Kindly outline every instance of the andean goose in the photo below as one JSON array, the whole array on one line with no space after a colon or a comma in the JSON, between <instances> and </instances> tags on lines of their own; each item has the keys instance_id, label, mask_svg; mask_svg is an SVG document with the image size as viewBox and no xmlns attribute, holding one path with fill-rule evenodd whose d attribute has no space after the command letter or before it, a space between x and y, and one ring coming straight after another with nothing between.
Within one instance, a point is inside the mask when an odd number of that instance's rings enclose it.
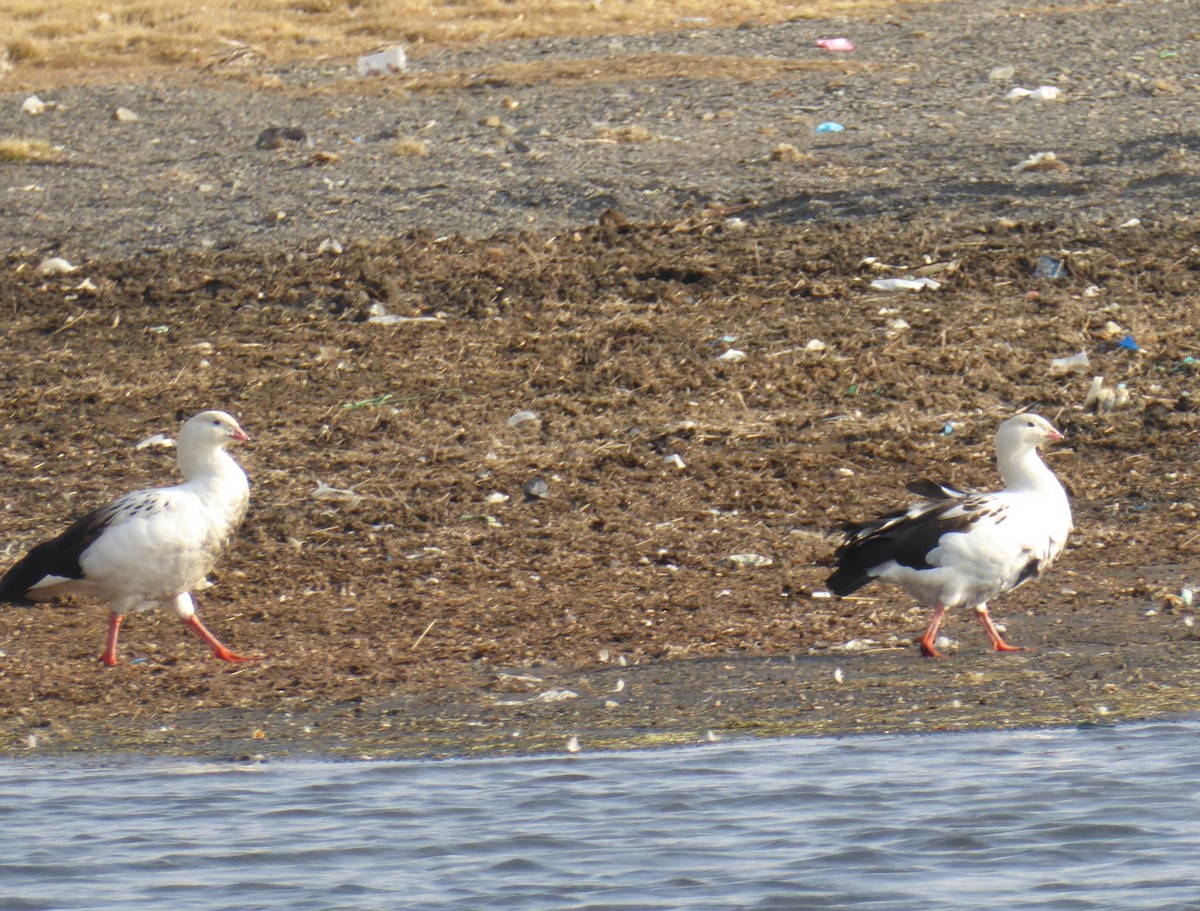
<instances>
[{"instance_id":1,"label":"andean goose","mask_svg":"<svg viewBox=\"0 0 1200 911\"><path fill-rule=\"evenodd\" d=\"M941 657L934 645L939 625L947 609L960 606L973 607L996 652L1020 650L1006 643L990 619L986 602L1038 575L1059 555L1073 526L1066 490L1037 454L1040 444L1064 438L1049 421L1035 414L1023 413L1004 421L996 435L997 464L1006 489L993 493L971 493L928 481L910 485L908 489L930 500L867 522L847 525L845 539L835 552L836 570L826 581L831 593L846 597L876 579L897 584L935 613L919 644L924 656Z\"/></svg>"},{"instance_id":2,"label":"andean goose","mask_svg":"<svg viewBox=\"0 0 1200 911\"><path fill-rule=\"evenodd\" d=\"M100 660L108 666L116 665L119 628L126 613L154 606L169 606L223 660L233 662L246 660L230 651L197 619L190 590L201 583L235 533L248 507L249 490L246 475L224 448L249 438L234 418L220 411L205 411L189 419L178 434L177 457L184 484L130 493L78 519L58 537L35 546L0 579L0 603L28 604L68 594L86 595L108 602L111 611L106 646Z\"/></svg>"}]
</instances>

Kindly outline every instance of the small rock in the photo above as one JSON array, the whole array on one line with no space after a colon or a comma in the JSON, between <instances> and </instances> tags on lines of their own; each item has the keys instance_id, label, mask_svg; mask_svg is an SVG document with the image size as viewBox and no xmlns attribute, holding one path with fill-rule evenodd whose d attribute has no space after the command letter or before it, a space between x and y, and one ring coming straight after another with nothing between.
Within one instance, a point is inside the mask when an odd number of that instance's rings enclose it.
<instances>
[{"instance_id":1,"label":"small rock","mask_svg":"<svg viewBox=\"0 0 1200 911\"><path fill-rule=\"evenodd\" d=\"M78 269L65 259L61 257L51 257L42 261L37 268L40 275L48 277L69 274Z\"/></svg>"},{"instance_id":2,"label":"small rock","mask_svg":"<svg viewBox=\"0 0 1200 911\"><path fill-rule=\"evenodd\" d=\"M127 123L131 123L138 122L140 118L135 112L128 108L120 106L113 111L112 119L118 122Z\"/></svg>"},{"instance_id":3,"label":"small rock","mask_svg":"<svg viewBox=\"0 0 1200 911\"><path fill-rule=\"evenodd\" d=\"M289 143L300 144L311 147L312 143L304 129L297 127L270 127L261 132L255 144L256 149L264 150L272 150L286 148Z\"/></svg>"},{"instance_id":4,"label":"small rock","mask_svg":"<svg viewBox=\"0 0 1200 911\"><path fill-rule=\"evenodd\" d=\"M1011 65L994 66L989 72L988 77L990 81L1002 82L1010 80L1015 76L1015 68Z\"/></svg>"},{"instance_id":5,"label":"small rock","mask_svg":"<svg viewBox=\"0 0 1200 911\"><path fill-rule=\"evenodd\" d=\"M47 105L36 95L31 95L25 99L21 106L21 110L25 113L31 116L37 116L45 112Z\"/></svg>"},{"instance_id":6,"label":"small rock","mask_svg":"<svg viewBox=\"0 0 1200 911\"><path fill-rule=\"evenodd\" d=\"M535 477L526 482L523 486L523 490L524 496L527 501L548 499L550 495L547 482L542 477Z\"/></svg>"}]
</instances>

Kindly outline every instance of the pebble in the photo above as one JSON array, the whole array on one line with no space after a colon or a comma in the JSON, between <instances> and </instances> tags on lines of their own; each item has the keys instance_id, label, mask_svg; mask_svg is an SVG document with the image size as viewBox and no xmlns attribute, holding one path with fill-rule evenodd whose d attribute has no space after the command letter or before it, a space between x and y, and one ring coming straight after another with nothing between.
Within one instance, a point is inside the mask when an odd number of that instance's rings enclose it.
<instances>
[{"instance_id":1,"label":"pebble","mask_svg":"<svg viewBox=\"0 0 1200 911\"><path fill-rule=\"evenodd\" d=\"M129 123L138 122L140 118L135 112L128 108L120 106L113 111L112 119L118 122Z\"/></svg>"},{"instance_id":2,"label":"pebble","mask_svg":"<svg viewBox=\"0 0 1200 911\"><path fill-rule=\"evenodd\" d=\"M523 486L523 492L526 500L546 500L550 496L548 484L542 477L535 477L526 482Z\"/></svg>"}]
</instances>

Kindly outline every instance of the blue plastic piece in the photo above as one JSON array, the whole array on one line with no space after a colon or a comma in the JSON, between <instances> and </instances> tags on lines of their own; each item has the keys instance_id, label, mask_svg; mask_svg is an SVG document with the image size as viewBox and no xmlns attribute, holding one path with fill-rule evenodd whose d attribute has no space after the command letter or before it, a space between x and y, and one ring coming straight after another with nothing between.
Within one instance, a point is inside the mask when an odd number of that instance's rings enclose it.
<instances>
[{"instance_id":1,"label":"blue plastic piece","mask_svg":"<svg viewBox=\"0 0 1200 911\"><path fill-rule=\"evenodd\" d=\"M823 122L815 127L816 133L833 133L842 132L844 129L843 125L835 122Z\"/></svg>"}]
</instances>

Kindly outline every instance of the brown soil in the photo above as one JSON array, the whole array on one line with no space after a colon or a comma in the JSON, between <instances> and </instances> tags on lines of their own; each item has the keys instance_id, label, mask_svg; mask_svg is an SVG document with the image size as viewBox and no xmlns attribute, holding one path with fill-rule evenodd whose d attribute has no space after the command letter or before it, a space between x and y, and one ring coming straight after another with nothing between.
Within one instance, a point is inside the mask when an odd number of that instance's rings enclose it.
<instances>
[{"instance_id":1,"label":"brown soil","mask_svg":"<svg viewBox=\"0 0 1200 911\"><path fill-rule=\"evenodd\" d=\"M1006 106L1003 115L1027 125L1045 120L1081 149L1067 167L971 194L966 176L998 171L1011 152L957 133L954 174L937 173L915 130L881 171L876 144L817 147L811 177L838 192L836 220L794 193L799 177L699 155L694 144L638 142L627 159L602 163L637 184L649 167L696 182L690 199L629 196L636 219L611 210L562 230L564 182L547 183L546 206L506 197L534 219L526 231L508 208L462 217L497 172L455 171L428 215L432 226L489 227L472 235L389 229L384 208L323 222L288 153L243 165L273 185L279 210L307 214L266 235L219 192L204 205L118 176L151 166L154 148L110 145L104 161L133 207L160 205L163 226L204 222L204 231L160 230L150 251L137 215L102 202L90 166L71 160L7 170L0 289L5 334L3 543L8 561L106 497L173 478L171 451L134 444L206 406L234 412L253 438L237 455L253 480L251 515L198 605L207 625L234 649L262 656L248 665L224 666L167 614L130 616L117 669L99 666L106 611L84 602L0 611L0 750L246 754L440 755L485 750L562 749L573 735L587 748L681 742L713 736L1080 723L1196 711L1200 698L1192 609L1176 596L1200 570L1195 489L1200 414L1195 403L1199 264L1194 225L1196 135L1167 125L1119 162L1085 146L1106 141L1083 100L1031 114ZM927 474L982 488L994 485L991 434L1005 415L1033 403L1070 437L1049 462L1073 490L1078 531L1052 571L992 606L1024 653L996 656L966 615L948 621L959 651L944 661L921 660L912 642L928 618L894 590L872 589L845 603L818 597L840 521L896 506L906 480ZM873 24L882 63L845 77L863 97L896 89L890 53L915 34L960 39L995 7L980 2ZM1196 87L1094 100L1095 104L1154 105L1170 125L1195 112ZM1129 388L1129 406L1100 416L1080 407L1093 374ZM916 295L872 291L872 277L934 271L945 287ZM1105 6L1105 39L1126 53L1141 45L1128 20L1153 11ZM472 106L479 86L449 80L419 101L447 112ZM724 52L781 39L778 28L689 38ZM220 134L192 104L197 88L154 88L206 137ZM1053 36L1087 11L1030 13L1013 27ZM565 124L585 97L571 80L535 87L544 106L557 90ZM1093 361L1087 375L1051 376L1049 360L1085 349ZM379 161L337 161L352 203L370 196L356 181ZM767 105L734 111L740 137L779 118ZM42 279L36 264L51 252L75 257L80 272ZM672 91L681 96L731 86L709 72ZM1065 260L1065 279L1034 278L1039 256ZM944 64L931 97L954 104L953 72ZM286 118L298 95L267 93L259 102ZM601 172L594 158L570 161L578 188ZM381 125L396 118L385 93L370 103ZM772 564L738 569L727 558L750 552ZM35 181L68 209L31 201ZM340 236L343 252L315 252L321 237ZM241 88L206 88L235 108ZM546 482L546 499L522 494L537 477ZM1055 51L1026 38L1025 59ZM1117 346L1126 331L1138 339L1140 354ZM954 132L925 124L939 144ZM383 311L412 321L373 322Z\"/></svg>"}]
</instances>

